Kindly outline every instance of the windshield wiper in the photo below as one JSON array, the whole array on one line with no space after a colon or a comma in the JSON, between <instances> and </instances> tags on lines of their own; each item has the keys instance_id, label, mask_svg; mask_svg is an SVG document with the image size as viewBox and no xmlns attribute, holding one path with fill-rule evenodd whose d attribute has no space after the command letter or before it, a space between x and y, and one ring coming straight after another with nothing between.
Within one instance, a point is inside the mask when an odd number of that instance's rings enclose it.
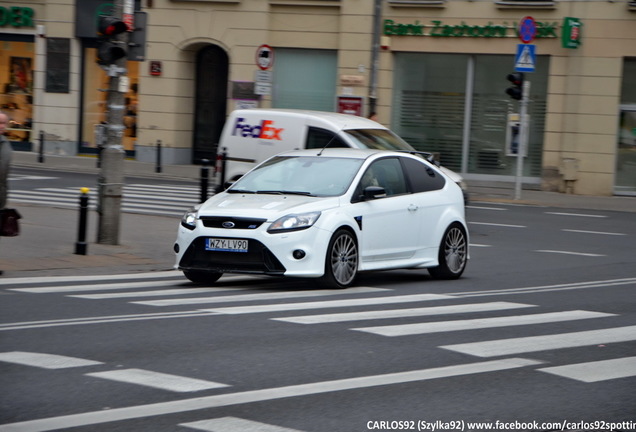
<instances>
[{"instance_id":1,"label":"windshield wiper","mask_svg":"<svg viewBox=\"0 0 636 432\"><path fill-rule=\"evenodd\" d=\"M262 194L276 194L283 195L288 194L292 195L313 196L315 195L310 192L302 191L275 190L260 190L255 193Z\"/></svg>"},{"instance_id":2,"label":"windshield wiper","mask_svg":"<svg viewBox=\"0 0 636 432\"><path fill-rule=\"evenodd\" d=\"M251 194L255 194L259 192L248 190L232 189L228 189L224 192L231 193L240 193Z\"/></svg>"}]
</instances>

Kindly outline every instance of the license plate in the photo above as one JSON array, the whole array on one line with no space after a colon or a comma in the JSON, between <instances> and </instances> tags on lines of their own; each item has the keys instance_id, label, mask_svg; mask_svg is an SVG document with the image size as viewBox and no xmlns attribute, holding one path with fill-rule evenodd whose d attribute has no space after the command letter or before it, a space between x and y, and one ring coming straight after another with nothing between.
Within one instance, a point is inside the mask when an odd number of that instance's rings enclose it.
<instances>
[{"instance_id":1,"label":"license plate","mask_svg":"<svg viewBox=\"0 0 636 432\"><path fill-rule=\"evenodd\" d=\"M234 239L208 238L207 237L205 245L205 249L209 251L239 252L248 252L248 240Z\"/></svg>"}]
</instances>

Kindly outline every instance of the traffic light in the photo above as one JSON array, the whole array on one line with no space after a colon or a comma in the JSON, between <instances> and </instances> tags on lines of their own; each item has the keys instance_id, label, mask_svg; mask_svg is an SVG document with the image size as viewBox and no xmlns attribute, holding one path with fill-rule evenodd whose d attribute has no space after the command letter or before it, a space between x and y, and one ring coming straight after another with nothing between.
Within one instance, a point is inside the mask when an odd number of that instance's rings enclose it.
<instances>
[{"instance_id":1,"label":"traffic light","mask_svg":"<svg viewBox=\"0 0 636 432\"><path fill-rule=\"evenodd\" d=\"M125 43L116 39L117 35L127 31L128 27L126 23L116 17L108 16L99 16L98 31L97 63L104 66L113 64L118 60L126 56L127 54Z\"/></svg>"},{"instance_id":2,"label":"traffic light","mask_svg":"<svg viewBox=\"0 0 636 432\"><path fill-rule=\"evenodd\" d=\"M520 72L516 72L507 75L507 80L511 82L512 86L506 89L506 93L513 99L517 100L521 100L523 96L523 90L524 74Z\"/></svg>"}]
</instances>

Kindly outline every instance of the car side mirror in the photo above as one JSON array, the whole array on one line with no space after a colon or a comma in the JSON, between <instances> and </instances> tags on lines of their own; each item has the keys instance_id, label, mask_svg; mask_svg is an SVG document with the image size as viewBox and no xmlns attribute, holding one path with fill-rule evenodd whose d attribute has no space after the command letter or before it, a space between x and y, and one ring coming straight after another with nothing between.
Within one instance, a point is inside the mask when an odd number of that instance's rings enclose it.
<instances>
[{"instance_id":1,"label":"car side mirror","mask_svg":"<svg viewBox=\"0 0 636 432\"><path fill-rule=\"evenodd\" d=\"M386 191L383 187L377 186L369 186L364 189L363 194L363 200L372 200L386 197Z\"/></svg>"}]
</instances>

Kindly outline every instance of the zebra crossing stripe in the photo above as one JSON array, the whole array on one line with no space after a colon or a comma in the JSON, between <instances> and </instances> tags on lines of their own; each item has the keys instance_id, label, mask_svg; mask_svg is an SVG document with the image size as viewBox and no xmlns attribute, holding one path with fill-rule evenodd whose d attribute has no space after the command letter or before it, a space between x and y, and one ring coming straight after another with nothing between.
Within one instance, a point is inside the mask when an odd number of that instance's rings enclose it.
<instances>
[{"instance_id":1,"label":"zebra crossing stripe","mask_svg":"<svg viewBox=\"0 0 636 432\"><path fill-rule=\"evenodd\" d=\"M454 297L434 294L420 294L418 295L412 295L355 299L325 301L297 303L276 304L268 305L227 307L223 308L203 309L200 311L212 312L226 314L240 314L287 311L293 310L316 309L342 307L392 304L422 301L431 301L438 300L451 299Z\"/></svg>"},{"instance_id":2,"label":"zebra crossing stripe","mask_svg":"<svg viewBox=\"0 0 636 432\"><path fill-rule=\"evenodd\" d=\"M390 337L455 331L528 325L607 317L615 316L615 314L576 310L574 311L568 311L538 314L486 318L436 322L430 322L411 324L357 328L351 330L366 332Z\"/></svg>"},{"instance_id":3,"label":"zebra crossing stripe","mask_svg":"<svg viewBox=\"0 0 636 432\"><path fill-rule=\"evenodd\" d=\"M189 305L198 304L220 303L244 301L253 301L296 298L302 298L326 296L370 293L386 291L389 290L381 288L359 287L337 291L331 290L301 291L270 293L245 294L211 297L202 297L192 298L137 301L131 303L136 304L161 307L162 306Z\"/></svg>"},{"instance_id":4,"label":"zebra crossing stripe","mask_svg":"<svg viewBox=\"0 0 636 432\"><path fill-rule=\"evenodd\" d=\"M543 368L537 370L544 372L587 383L603 381L620 378L631 377L636 376L636 356L616 359L606 360L568 365Z\"/></svg>"},{"instance_id":5,"label":"zebra crossing stripe","mask_svg":"<svg viewBox=\"0 0 636 432\"><path fill-rule=\"evenodd\" d=\"M614 328L538 336L505 339L468 343L440 346L440 348L480 357L490 357L542 351L556 349L573 348L601 344L624 342L636 340L636 326L627 326Z\"/></svg>"},{"instance_id":6,"label":"zebra crossing stripe","mask_svg":"<svg viewBox=\"0 0 636 432\"><path fill-rule=\"evenodd\" d=\"M191 378L139 369L129 369L117 370L84 374L87 376L116 381L144 386L181 393L199 391L217 388L227 387L229 385L220 383Z\"/></svg>"},{"instance_id":7,"label":"zebra crossing stripe","mask_svg":"<svg viewBox=\"0 0 636 432\"><path fill-rule=\"evenodd\" d=\"M82 367L102 364L101 362L59 355L51 354L16 351L8 352L0 353L0 361L11 363L48 369L60 369Z\"/></svg>"},{"instance_id":8,"label":"zebra crossing stripe","mask_svg":"<svg viewBox=\"0 0 636 432\"><path fill-rule=\"evenodd\" d=\"M481 362L370 376L365 376L281 387L199 397L173 401L95 411L0 425L0 432L18 431L23 432L41 432L134 419L206 409L288 398L375 387L484 373L515 369L541 364L540 361L521 358L508 358Z\"/></svg>"},{"instance_id":9,"label":"zebra crossing stripe","mask_svg":"<svg viewBox=\"0 0 636 432\"><path fill-rule=\"evenodd\" d=\"M208 432L301 432L301 431L248 420L234 417L224 417L219 418L179 424L179 426L195 429Z\"/></svg>"},{"instance_id":10,"label":"zebra crossing stripe","mask_svg":"<svg viewBox=\"0 0 636 432\"><path fill-rule=\"evenodd\" d=\"M330 323L354 321L410 317L442 315L449 314L472 313L491 311L497 311L522 308L537 307L533 305L508 302L489 302L483 303L416 308L371 311L331 314L312 315L280 318L271 318L274 320L302 324L309 324Z\"/></svg>"},{"instance_id":11,"label":"zebra crossing stripe","mask_svg":"<svg viewBox=\"0 0 636 432\"><path fill-rule=\"evenodd\" d=\"M156 279L173 278L178 277L183 278L183 273L180 271L173 270L171 271L162 271L139 273L108 275L85 275L63 276L43 276L31 277L7 278L0 280L0 286L5 285L20 285L33 284L56 283L79 282L100 281L105 283L109 280L119 280Z\"/></svg>"}]
</instances>

